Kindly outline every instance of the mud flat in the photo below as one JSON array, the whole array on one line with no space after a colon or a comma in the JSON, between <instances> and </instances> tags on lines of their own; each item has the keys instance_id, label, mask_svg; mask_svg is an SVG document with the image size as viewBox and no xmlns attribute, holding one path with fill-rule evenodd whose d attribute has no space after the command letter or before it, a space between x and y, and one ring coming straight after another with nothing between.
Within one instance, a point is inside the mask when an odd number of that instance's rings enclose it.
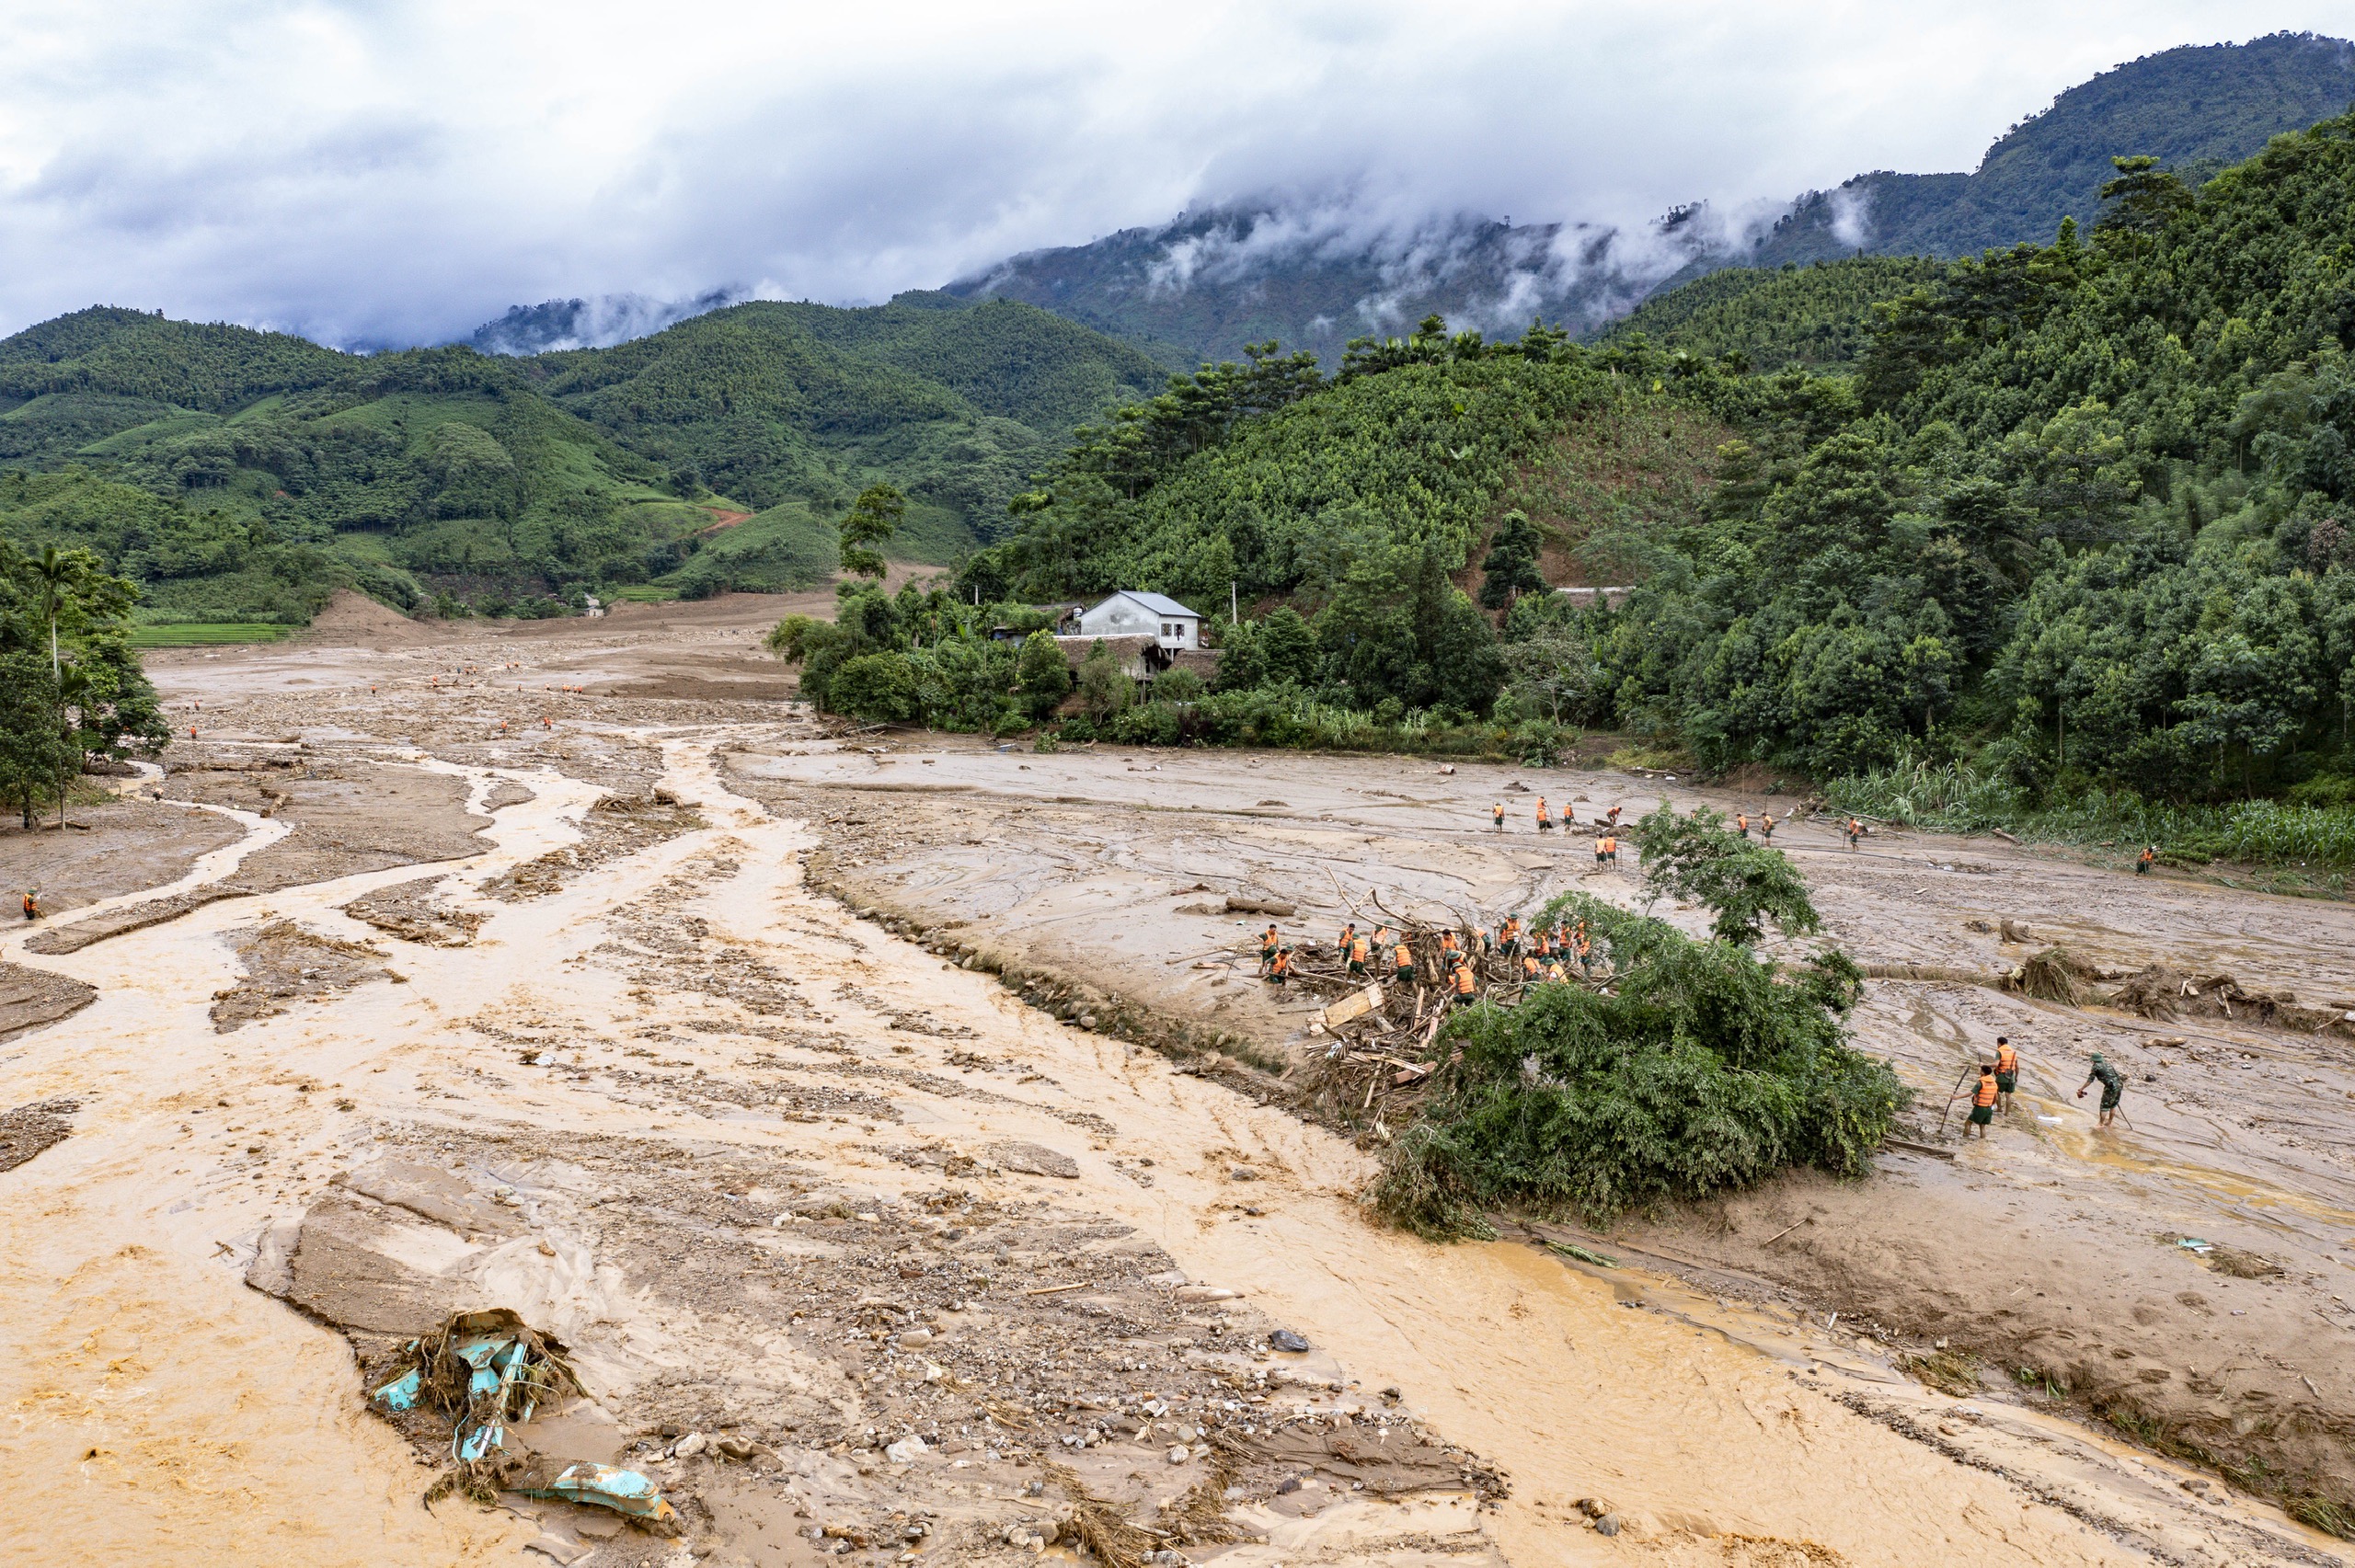
<instances>
[{"instance_id":1,"label":"mud flat","mask_svg":"<svg viewBox=\"0 0 2355 1568\"><path fill-rule=\"evenodd\" d=\"M1328 866L1350 897L1374 882L1442 904L1533 897L1590 863L1459 830L1460 801L1409 765L1218 758L1189 812L1120 804L1170 781L1169 759L1094 760L1094 773L1039 780L1040 759L966 748L852 757L765 701L552 697L421 668L397 683L297 689L312 655L296 646L221 661L203 722L257 750L291 733L332 768L451 780L477 832L432 865L343 862L53 956L0 935L0 959L96 989L92 1005L0 1046L21 1107L71 1129L0 1175L0 1402L18 1415L20 1494L51 1551L154 1563L588 1563L1026 1562L1083 1544L1102 1562L1846 1564L2345 1562L2338 1544L2183 1466L1993 1390L1958 1398L1894 1369L1901 1347L1741 1267L1626 1253L1610 1268L1545 1248L1545 1232L1443 1249L1371 1224L1355 1200L1375 1156L1274 1102L1263 1066L1241 1093L1159 1051L1076 1025L807 883L803 857L825 846L837 880L913 912L929 835L997 795L1052 830L991 830L1017 898L959 915L1039 966L1078 952L1109 986L1150 959L1192 1019L1249 981L1163 960L1238 942L1213 863L1220 819L1240 823L1273 891ZM590 1396L518 1431L543 1456L626 1464L658 1482L681 1516L671 1539L569 1503L419 1501L442 1467L442 1437L372 1412L362 1396L402 1344L452 1310L499 1307L562 1339ZM874 839L833 839L796 758L849 775L961 770L957 794L898 794ZM598 805L622 796L681 814L517 901L492 896L505 877L586 842ZM578 625L534 657L642 670L655 654ZM1298 1019L1240 999L1215 1027L1273 1054ZM1092 922L1056 912L1124 855L1136 862ZM271 1002L218 1032L215 994L245 987ZM1074 852L1070 814L1094 808L1099 857ZM258 856L290 820L241 818ZM1211 836L1143 843L1132 818ZM970 902L990 890L979 874L943 883Z\"/></svg>"},{"instance_id":2,"label":"mud flat","mask_svg":"<svg viewBox=\"0 0 2355 1568\"><path fill-rule=\"evenodd\" d=\"M1984 984L1876 979L1856 1021L1863 1047L1890 1059L1921 1097L1906 1138L1945 1143L1951 1161L1890 1149L1878 1180L1849 1185L1798 1175L1704 1212L1635 1218L1615 1237L1704 1273L1728 1270L1868 1332L1939 1388L2064 1407L2290 1503L2334 1528L2355 1521L2355 1352L2344 1333L2355 1208L2355 1086L2341 1000L2355 995L2355 910L2047 861L1998 842L1884 835L1853 855L1828 824L1795 822L1776 834L1809 876L1835 940L1880 970L1999 976L2052 945L2116 978L2161 963L2226 971L2324 1027L2278 1029L2178 997L2176 1017L2050 1004ZM781 747L725 759L748 793L804 810L826 836L810 875L851 903L1044 986L1067 985L1099 1025L1125 1033L1132 1013L1163 1020L1155 1043L1219 1050L1214 1025L1248 1042L1223 1047L1275 1070L1320 1045L1300 1032L1306 1007L1250 979L1258 919L1222 912L1227 895L1274 896L1298 903L1284 931L1328 941L1343 919L1453 912L1492 922L1573 887L1627 904L1638 896L1639 867L1595 868L1583 836L1532 830L1535 791L1589 818L1615 802L1636 816L1657 803L1773 806L1613 775L1465 767L1450 775L1421 761L1115 750L1037 756L955 741L894 745ZM2023 1093L1990 1144L1958 1149L1937 1115L1970 1063L1991 1058L1999 1033L2023 1052ZM2130 1127L2098 1135L2075 1091L2096 1049L2131 1074ZM1509 831L1493 831L1488 806L1509 801Z\"/></svg>"}]
</instances>

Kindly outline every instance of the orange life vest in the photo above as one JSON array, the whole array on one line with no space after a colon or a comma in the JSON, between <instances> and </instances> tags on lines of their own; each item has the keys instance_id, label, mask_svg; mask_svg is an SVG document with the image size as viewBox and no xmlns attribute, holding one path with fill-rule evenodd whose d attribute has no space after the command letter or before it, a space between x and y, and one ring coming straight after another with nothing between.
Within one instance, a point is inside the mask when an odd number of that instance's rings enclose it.
<instances>
[{"instance_id":1,"label":"orange life vest","mask_svg":"<svg viewBox=\"0 0 2355 1568\"><path fill-rule=\"evenodd\" d=\"M1292 962L1291 955L1280 952L1274 956L1271 964L1271 973L1281 976L1290 972Z\"/></svg>"},{"instance_id":2,"label":"orange life vest","mask_svg":"<svg viewBox=\"0 0 2355 1568\"><path fill-rule=\"evenodd\" d=\"M1413 965L1413 955L1410 947L1401 943L1395 950L1394 960L1396 967L1400 969L1410 969Z\"/></svg>"},{"instance_id":3,"label":"orange life vest","mask_svg":"<svg viewBox=\"0 0 2355 1568\"><path fill-rule=\"evenodd\" d=\"M2017 1057L2016 1050L2008 1045L1999 1047L1996 1059L1996 1070L2003 1074L2010 1074L2016 1071Z\"/></svg>"},{"instance_id":4,"label":"orange life vest","mask_svg":"<svg viewBox=\"0 0 2355 1568\"><path fill-rule=\"evenodd\" d=\"M1993 1073L1982 1074L1975 1093L1973 1103L1975 1106L1983 1107L1994 1105L1999 1092L1995 1078Z\"/></svg>"},{"instance_id":5,"label":"orange life vest","mask_svg":"<svg viewBox=\"0 0 2355 1568\"><path fill-rule=\"evenodd\" d=\"M1468 964L1460 964L1456 968L1454 977L1456 992L1460 995L1468 996L1474 993L1476 982L1472 970Z\"/></svg>"},{"instance_id":6,"label":"orange life vest","mask_svg":"<svg viewBox=\"0 0 2355 1568\"><path fill-rule=\"evenodd\" d=\"M1370 951L1370 944L1366 938L1361 936L1354 939L1350 946L1350 956L1352 960L1362 964L1367 958Z\"/></svg>"}]
</instances>

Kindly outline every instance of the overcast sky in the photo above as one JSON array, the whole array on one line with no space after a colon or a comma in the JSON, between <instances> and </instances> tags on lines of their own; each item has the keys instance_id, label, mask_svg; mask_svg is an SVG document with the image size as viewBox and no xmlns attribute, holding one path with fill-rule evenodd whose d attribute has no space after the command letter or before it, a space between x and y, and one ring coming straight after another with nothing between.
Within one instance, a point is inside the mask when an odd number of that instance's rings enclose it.
<instances>
[{"instance_id":1,"label":"overcast sky","mask_svg":"<svg viewBox=\"0 0 2355 1568\"><path fill-rule=\"evenodd\" d=\"M0 332L96 302L284 327L340 343L434 340L460 334L514 303L628 291L671 299L729 284L775 296L863 303L944 281L1010 253L1166 220L1190 203L1278 191L1350 191L1377 218L1461 209L1530 220L1640 221L1694 198L1726 206L1780 198L1870 168L1965 170L2008 125L2092 74L2151 51L2289 29L2355 31L2344 3L2148 0L1862 5L1832 0L1535 5L1346 0L1139 6L1016 3L733 4L704 0L515 6L494 0L107 0L106 5L0 1Z\"/></svg>"}]
</instances>

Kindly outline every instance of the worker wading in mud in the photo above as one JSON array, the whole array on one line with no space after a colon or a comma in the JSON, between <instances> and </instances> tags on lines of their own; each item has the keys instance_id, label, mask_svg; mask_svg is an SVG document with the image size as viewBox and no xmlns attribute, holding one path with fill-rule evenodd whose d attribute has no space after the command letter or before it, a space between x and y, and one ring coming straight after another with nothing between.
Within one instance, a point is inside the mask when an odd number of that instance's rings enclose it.
<instances>
[{"instance_id":1,"label":"worker wading in mud","mask_svg":"<svg viewBox=\"0 0 2355 1568\"><path fill-rule=\"evenodd\" d=\"M38 921L40 914L39 900L40 888L34 887L27 889L21 897L23 918L29 921Z\"/></svg>"},{"instance_id":2,"label":"worker wading in mud","mask_svg":"<svg viewBox=\"0 0 2355 1568\"><path fill-rule=\"evenodd\" d=\"M2101 1052L2092 1054L2088 1078L2076 1093L2076 1097L2082 1099L2097 1081L2102 1085L2103 1093L2099 1103L2098 1127L2106 1129L2110 1127L2123 1094L2124 1078L2116 1068L2108 1063Z\"/></svg>"},{"instance_id":3,"label":"worker wading in mud","mask_svg":"<svg viewBox=\"0 0 2355 1568\"><path fill-rule=\"evenodd\" d=\"M1270 922L1262 936L1259 950L1259 971L1263 976L1270 973L1281 945L1277 926Z\"/></svg>"},{"instance_id":4,"label":"worker wading in mud","mask_svg":"<svg viewBox=\"0 0 2355 1568\"><path fill-rule=\"evenodd\" d=\"M1288 944L1278 948L1269 966L1267 979L1280 989L1288 985L1293 965L1292 949Z\"/></svg>"},{"instance_id":5,"label":"worker wading in mud","mask_svg":"<svg viewBox=\"0 0 2355 1568\"><path fill-rule=\"evenodd\" d=\"M1973 1093L1970 1111L1962 1134L1967 1140L1975 1128L1980 1139L1983 1141L1993 1119L1999 1093L1995 1064L1983 1062L1980 1066L1978 1082Z\"/></svg>"},{"instance_id":6,"label":"worker wading in mud","mask_svg":"<svg viewBox=\"0 0 2355 1568\"><path fill-rule=\"evenodd\" d=\"M1994 1070L1998 1093L1998 1107L2007 1116L2013 1109L2013 1095L2016 1090L2018 1071L2018 1056L2006 1036L1997 1036Z\"/></svg>"}]
</instances>

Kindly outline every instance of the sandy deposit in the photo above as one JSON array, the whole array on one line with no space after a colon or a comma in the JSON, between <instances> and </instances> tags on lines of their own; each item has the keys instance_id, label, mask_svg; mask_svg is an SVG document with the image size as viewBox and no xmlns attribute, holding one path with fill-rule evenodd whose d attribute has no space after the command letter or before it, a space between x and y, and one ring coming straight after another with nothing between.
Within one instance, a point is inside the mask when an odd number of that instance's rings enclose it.
<instances>
[{"instance_id":1,"label":"sandy deposit","mask_svg":"<svg viewBox=\"0 0 2355 1568\"><path fill-rule=\"evenodd\" d=\"M399 678L304 687L317 654L285 647L172 675L172 697L205 703L202 743L258 760L293 742L336 770L456 786L414 796L431 825L395 862L314 859L314 872L48 955L9 931L0 959L97 990L90 1007L0 1046L35 1153L0 1178L0 1397L17 1419L19 1471L50 1549L148 1562L677 1562L940 1561L1030 1562L1033 1539L1096 1531L1099 1557L1173 1552L1190 1562L1798 1563L2340 1562L2338 1545L2182 1468L1992 1388L1958 1399L1896 1371L1901 1321L1860 1336L1775 1276L1688 1253L1606 1269L1542 1249L1545 1234L1442 1249L1369 1224L1354 1199L1373 1156L1285 1109L1270 1081L1244 1094L1157 1052L1069 1024L806 885L813 850L852 896L940 911L1037 960L1079 963L1109 990L1156 967L1153 1005L1288 1050L1298 1019L1168 958L1235 944L1233 919L1175 913L1230 875L1315 905L1315 879L1486 909L1593 871L1559 846L1491 842L1461 822L1494 779L1400 763L1228 757L1042 758L965 746L844 753L774 703L543 693L557 662L625 679L678 656L577 624L522 671L472 646L429 648ZM361 1395L386 1344L451 1307L511 1306L570 1345L593 1398L527 1434L545 1451L643 1467L681 1506L684 1541L661 1541L567 1505L419 1503L434 1470ZM2091 1213L2154 1194L2222 1221L2198 1183L2108 1162L2162 1150L2005 1128L1969 1178L2016 1186L2031 1155ZM85 920L225 882L302 830L287 807L235 809L243 839L154 887L96 900ZM1947 1067L1986 1016L1923 1024L1895 984L1867 1027L1912 1070ZM664 818L607 854L582 855L598 803L622 797ZM215 997L260 979L276 1004L218 1032ZM2234 1353L2234 1301L2208 1283L2210 1350ZM686 647L746 657L750 627L682 630ZM553 886L515 900L488 892L570 850ZM1976 1203L1922 1183L1913 1196L1942 1227ZM853 788L917 768L954 794ZM2288 1300L2315 1288L2289 1276L2225 1284ZM353 972L285 955L308 945L351 959ZM1889 1176L1809 1200L1900 1189ZM2280 1173L2237 1177L2261 1205ZM2242 1161L2221 1138L2201 1168ZM2144 1242L2144 1269L2184 1262Z\"/></svg>"}]
</instances>

